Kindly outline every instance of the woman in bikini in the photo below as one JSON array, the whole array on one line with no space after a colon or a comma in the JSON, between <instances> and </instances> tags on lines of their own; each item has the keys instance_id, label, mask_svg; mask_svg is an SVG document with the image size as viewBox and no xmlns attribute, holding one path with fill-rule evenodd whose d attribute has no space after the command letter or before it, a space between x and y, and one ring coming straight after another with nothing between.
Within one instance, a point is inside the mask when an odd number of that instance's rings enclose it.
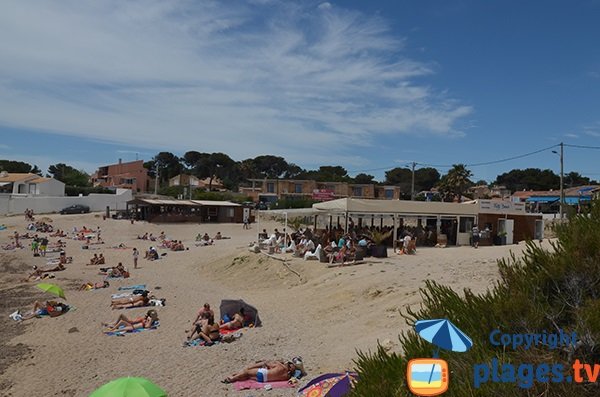
<instances>
[{"instance_id":1,"label":"woman in bikini","mask_svg":"<svg viewBox=\"0 0 600 397\"><path fill-rule=\"evenodd\" d=\"M206 343L206 345L212 345L215 341L219 341L221 338L219 325L214 322L214 318L209 312L205 312L202 316L203 319L206 320L201 323L196 324L195 328L192 332L191 336L187 338L190 340L193 336L194 332L197 332L199 337L203 339Z\"/></svg>"},{"instance_id":2,"label":"woman in bikini","mask_svg":"<svg viewBox=\"0 0 600 397\"><path fill-rule=\"evenodd\" d=\"M154 299L154 296L148 297L148 293L146 291L140 295L133 295L130 297L118 299L111 300L111 309L120 309L127 308L148 306L150 299Z\"/></svg>"},{"instance_id":3,"label":"woman in bikini","mask_svg":"<svg viewBox=\"0 0 600 397\"><path fill-rule=\"evenodd\" d=\"M126 315L120 314L116 322L112 324L106 323L102 325L108 328L103 332L125 331L126 332L136 330L134 329L151 328L158 319L157 312L154 310L149 310L145 316L134 319L130 319L125 316Z\"/></svg>"}]
</instances>

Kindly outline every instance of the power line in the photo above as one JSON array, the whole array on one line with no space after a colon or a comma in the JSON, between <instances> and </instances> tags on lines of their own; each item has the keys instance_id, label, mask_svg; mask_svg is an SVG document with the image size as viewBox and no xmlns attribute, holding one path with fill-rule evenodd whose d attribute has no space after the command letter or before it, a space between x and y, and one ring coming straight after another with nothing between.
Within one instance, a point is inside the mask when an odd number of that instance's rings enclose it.
<instances>
[{"instance_id":1,"label":"power line","mask_svg":"<svg viewBox=\"0 0 600 397\"><path fill-rule=\"evenodd\" d=\"M523 154L502 159L485 162L465 164L466 167L475 167L496 164L510 161L534 155L542 152L547 151L560 146L559 143L551 146ZM428 167L439 168L452 168L454 165L442 164L432 164L415 162L416 165ZM391 166L386 167L382 167L366 170L359 170L349 171L350 173L375 171L392 169L397 167ZM590 146L588 147L580 146L583 148L587 148L600 149L600 147L594 147ZM578 146L565 144L564 146L580 147ZM405 166L411 166L409 164Z\"/></svg>"},{"instance_id":2,"label":"power line","mask_svg":"<svg viewBox=\"0 0 600 397\"><path fill-rule=\"evenodd\" d=\"M569 147L577 148L588 149L600 149L600 146L592 146L578 145L568 144L564 144L564 146Z\"/></svg>"}]
</instances>

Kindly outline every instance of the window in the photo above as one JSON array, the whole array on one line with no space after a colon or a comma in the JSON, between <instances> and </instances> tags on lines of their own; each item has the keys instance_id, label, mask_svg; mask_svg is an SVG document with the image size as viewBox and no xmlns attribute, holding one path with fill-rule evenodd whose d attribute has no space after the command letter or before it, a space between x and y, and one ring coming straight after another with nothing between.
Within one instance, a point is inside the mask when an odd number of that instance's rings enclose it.
<instances>
[{"instance_id":1,"label":"window","mask_svg":"<svg viewBox=\"0 0 600 397\"><path fill-rule=\"evenodd\" d=\"M29 185L29 194L36 194L36 187L37 185L32 183L30 184Z\"/></svg>"},{"instance_id":2,"label":"window","mask_svg":"<svg viewBox=\"0 0 600 397\"><path fill-rule=\"evenodd\" d=\"M209 207L207 212L209 217L216 217L218 214L218 208L216 207Z\"/></svg>"},{"instance_id":3,"label":"window","mask_svg":"<svg viewBox=\"0 0 600 397\"><path fill-rule=\"evenodd\" d=\"M459 233L471 233L475 219L474 217L460 217L459 229Z\"/></svg>"},{"instance_id":4,"label":"window","mask_svg":"<svg viewBox=\"0 0 600 397\"><path fill-rule=\"evenodd\" d=\"M295 193L302 193L302 184L298 183L296 183L295 186Z\"/></svg>"},{"instance_id":5,"label":"window","mask_svg":"<svg viewBox=\"0 0 600 397\"><path fill-rule=\"evenodd\" d=\"M360 197L363 195L363 188L361 187L353 187L353 196Z\"/></svg>"},{"instance_id":6,"label":"window","mask_svg":"<svg viewBox=\"0 0 600 397\"><path fill-rule=\"evenodd\" d=\"M227 217L232 218L234 217L234 209L232 208L228 208L227 211Z\"/></svg>"},{"instance_id":7,"label":"window","mask_svg":"<svg viewBox=\"0 0 600 397\"><path fill-rule=\"evenodd\" d=\"M388 199L393 199L394 197L394 190L392 189L386 189L385 192L385 198Z\"/></svg>"},{"instance_id":8,"label":"window","mask_svg":"<svg viewBox=\"0 0 600 397\"><path fill-rule=\"evenodd\" d=\"M275 191L275 187L274 183L270 182L268 183L267 184L267 193L274 193Z\"/></svg>"}]
</instances>

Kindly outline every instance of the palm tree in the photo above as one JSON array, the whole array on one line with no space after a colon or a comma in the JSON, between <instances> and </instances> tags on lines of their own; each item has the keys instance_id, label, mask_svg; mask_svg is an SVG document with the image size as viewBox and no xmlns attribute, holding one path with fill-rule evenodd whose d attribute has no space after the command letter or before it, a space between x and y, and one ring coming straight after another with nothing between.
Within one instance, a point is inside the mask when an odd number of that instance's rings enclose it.
<instances>
[{"instance_id":1,"label":"palm tree","mask_svg":"<svg viewBox=\"0 0 600 397\"><path fill-rule=\"evenodd\" d=\"M442 177L439 186L439 190L444 197L445 201L448 199L460 198L473 183L470 179L473 175L471 171L467 169L464 164L454 164L447 174Z\"/></svg>"}]
</instances>

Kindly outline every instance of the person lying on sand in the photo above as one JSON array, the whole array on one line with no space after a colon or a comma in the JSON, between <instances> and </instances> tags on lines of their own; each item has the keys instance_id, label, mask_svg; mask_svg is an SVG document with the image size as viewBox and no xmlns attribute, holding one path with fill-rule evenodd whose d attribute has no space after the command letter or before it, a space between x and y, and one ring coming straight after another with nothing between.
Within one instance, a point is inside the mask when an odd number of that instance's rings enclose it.
<instances>
[{"instance_id":1,"label":"person lying on sand","mask_svg":"<svg viewBox=\"0 0 600 397\"><path fill-rule=\"evenodd\" d=\"M148 306L150 299L154 299L154 296L148 296L148 292L146 291L140 295L132 295L129 297L117 299L113 299L111 302L111 309L120 309L127 308Z\"/></svg>"},{"instance_id":2,"label":"person lying on sand","mask_svg":"<svg viewBox=\"0 0 600 397\"><path fill-rule=\"evenodd\" d=\"M78 289L79 291L106 288L110 286L109 282L108 281L104 281L104 282L93 283L89 282L84 284Z\"/></svg>"},{"instance_id":3,"label":"person lying on sand","mask_svg":"<svg viewBox=\"0 0 600 397\"><path fill-rule=\"evenodd\" d=\"M33 279L41 278L43 277L45 273L49 273L58 271L62 271L66 269L64 265L59 263L58 265L53 267L49 268L40 269L36 266L33 267L33 272L28 275L28 276L23 280L27 282L32 280Z\"/></svg>"},{"instance_id":4,"label":"person lying on sand","mask_svg":"<svg viewBox=\"0 0 600 397\"><path fill-rule=\"evenodd\" d=\"M21 316L21 321L27 320L44 315L48 315L52 317L56 317L61 315L68 311L68 306L64 304L53 301L46 301L44 304L38 301L34 301L33 307L31 311Z\"/></svg>"},{"instance_id":5,"label":"person lying on sand","mask_svg":"<svg viewBox=\"0 0 600 397\"><path fill-rule=\"evenodd\" d=\"M285 362L277 360L279 361L262 361L246 368L240 372L234 374L226 378L221 382L226 383L230 383L252 379L262 383L278 381L287 381L293 376L296 370L296 365L291 361Z\"/></svg>"},{"instance_id":6,"label":"person lying on sand","mask_svg":"<svg viewBox=\"0 0 600 397\"><path fill-rule=\"evenodd\" d=\"M151 328L158 320L158 316L156 310L149 310L144 317L134 318L136 319L130 319L124 315L120 314L115 323L111 324L107 323L103 323L103 326L108 328L104 332L124 331L125 332L132 331L136 329L147 328Z\"/></svg>"},{"instance_id":7,"label":"person lying on sand","mask_svg":"<svg viewBox=\"0 0 600 397\"><path fill-rule=\"evenodd\" d=\"M238 329L243 327L244 321L244 316L245 312L243 306L239 311L239 312L234 314L232 320L221 325L220 328L221 329L233 330Z\"/></svg>"}]
</instances>

